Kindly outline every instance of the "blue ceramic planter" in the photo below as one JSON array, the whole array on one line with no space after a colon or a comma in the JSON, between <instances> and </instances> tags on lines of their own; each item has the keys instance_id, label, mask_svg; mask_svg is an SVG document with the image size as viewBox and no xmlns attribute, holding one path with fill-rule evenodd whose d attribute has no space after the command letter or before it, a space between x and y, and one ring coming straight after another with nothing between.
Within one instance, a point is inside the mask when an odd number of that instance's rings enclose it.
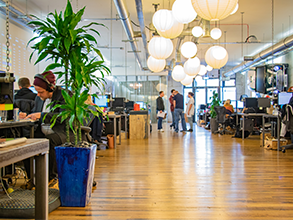
<instances>
[{"instance_id":1,"label":"blue ceramic planter","mask_svg":"<svg viewBox=\"0 0 293 220\"><path fill-rule=\"evenodd\" d=\"M60 196L61 202L61 206L72 207L85 207L88 203L90 199L92 190L94 173L96 153L96 145L93 145L89 148L84 148L62 147L55 147L59 184Z\"/></svg>"}]
</instances>

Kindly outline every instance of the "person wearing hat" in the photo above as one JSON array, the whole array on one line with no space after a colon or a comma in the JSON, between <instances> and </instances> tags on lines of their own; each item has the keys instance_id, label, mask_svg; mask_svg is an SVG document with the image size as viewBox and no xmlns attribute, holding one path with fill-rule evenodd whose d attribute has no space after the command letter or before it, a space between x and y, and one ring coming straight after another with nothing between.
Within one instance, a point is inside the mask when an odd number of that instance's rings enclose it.
<instances>
[{"instance_id":1,"label":"person wearing hat","mask_svg":"<svg viewBox=\"0 0 293 220\"><path fill-rule=\"evenodd\" d=\"M61 119L59 117L56 121L56 124L51 129L50 126L51 120L53 116L60 113L63 109L57 108L52 112L49 111L54 107L56 103L61 104L65 104L65 102L61 92L61 87L55 86L56 82L55 75L50 71L35 75L34 83L35 89L38 93L35 99L35 105L32 110L31 114L28 115L25 113L20 112L19 115L20 119L29 119L36 120L38 125L34 136L36 138L45 138L49 139L50 146L49 157L49 180L56 183L57 177L56 157L54 148L63 144L66 142L66 133L65 122L61 123ZM28 174L29 176L29 166L25 165ZM52 101L53 103L51 106L47 107ZM45 114L46 116L44 120Z\"/></svg>"}]
</instances>

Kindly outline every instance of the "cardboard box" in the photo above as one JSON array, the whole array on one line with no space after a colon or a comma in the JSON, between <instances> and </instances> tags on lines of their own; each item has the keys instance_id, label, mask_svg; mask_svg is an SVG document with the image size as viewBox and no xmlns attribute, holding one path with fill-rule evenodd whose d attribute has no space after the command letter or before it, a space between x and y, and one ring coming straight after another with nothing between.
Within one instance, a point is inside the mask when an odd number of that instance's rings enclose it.
<instances>
[{"instance_id":1,"label":"cardboard box","mask_svg":"<svg viewBox=\"0 0 293 220\"><path fill-rule=\"evenodd\" d=\"M272 139L271 133L265 133L265 140ZM260 137L261 141L263 139L263 135L261 132Z\"/></svg>"}]
</instances>

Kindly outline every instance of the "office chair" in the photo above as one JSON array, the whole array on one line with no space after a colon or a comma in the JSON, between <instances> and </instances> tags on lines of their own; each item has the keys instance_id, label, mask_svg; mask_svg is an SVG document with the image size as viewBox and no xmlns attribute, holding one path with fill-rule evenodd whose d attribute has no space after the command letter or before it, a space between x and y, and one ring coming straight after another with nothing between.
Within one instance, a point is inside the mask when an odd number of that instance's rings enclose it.
<instances>
[{"instance_id":1,"label":"office chair","mask_svg":"<svg viewBox=\"0 0 293 220\"><path fill-rule=\"evenodd\" d=\"M104 143L100 142L98 141L100 140L95 140L90 133L95 129L93 129L91 128L93 124L94 120L99 120L99 118L96 118L93 114L89 114L89 117L87 122L84 118L83 123L83 124L87 126L81 126L82 133L83 137L84 140L90 142L88 143L92 143L97 144L98 150L102 146L108 147L108 145ZM96 111L96 108L93 106L89 106L90 109ZM101 134L102 136L102 132L101 130Z\"/></svg>"},{"instance_id":2,"label":"office chair","mask_svg":"<svg viewBox=\"0 0 293 220\"><path fill-rule=\"evenodd\" d=\"M290 131L291 139L291 144L286 145L279 147L281 148L283 153L287 152L286 151L286 149L293 149L293 110L292 106L288 104L287 106L286 104L286 129L289 133Z\"/></svg>"},{"instance_id":3,"label":"office chair","mask_svg":"<svg viewBox=\"0 0 293 220\"><path fill-rule=\"evenodd\" d=\"M223 106L215 106L214 108L217 114L217 116L216 121L221 125L222 129L223 130L218 130L220 129L219 127L217 132L214 133L220 133L222 135L226 133L230 134L234 133L233 132L226 129L227 124L228 120L228 118L226 118L226 108Z\"/></svg>"}]
</instances>

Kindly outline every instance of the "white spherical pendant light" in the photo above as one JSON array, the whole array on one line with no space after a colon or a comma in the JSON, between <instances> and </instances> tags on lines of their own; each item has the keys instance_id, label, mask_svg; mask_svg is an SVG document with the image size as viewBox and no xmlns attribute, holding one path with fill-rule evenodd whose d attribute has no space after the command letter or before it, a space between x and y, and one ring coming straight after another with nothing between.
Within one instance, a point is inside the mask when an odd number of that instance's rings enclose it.
<instances>
[{"instance_id":1,"label":"white spherical pendant light","mask_svg":"<svg viewBox=\"0 0 293 220\"><path fill-rule=\"evenodd\" d=\"M195 19L197 15L192 5L190 0L176 0L173 4L172 9L172 13L174 17L174 19L181 23L185 24L189 23Z\"/></svg>"},{"instance_id":2,"label":"white spherical pendant light","mask_svg":"<svg viewBox=\"0 0 293 220\"><path fill-rule=\"evenodd\" d=\"M169 29L164 32L158 31L159 35L165 38L172 39L176 38L177 37L182 33L184 26L184 24L180 23L175 20L173 26Z\"/></svg>"},{"instance_id":3,"label":"white spherical pendant light","mask_svg":"<svg viewBox=\"0 0 293 220\"><path fill-rule=\"evenodd\" d=\"M189 58L184 64L184 72L188 75L193 77L195 76L199 73L200 69L200 60L196 57L194 58Z\"/></svg>"},{"instance_id":4,"label":"white spherical pendant light","mask_svg":"<svg viewBox=\"0 0 293 220\"><path fill-rule=\"evenodd\" d=\"M187 75L185 77L181 82L182 84L186 86L191 84L193 81L194 77Z\"/></svg>"},{"instance_id":5,"label":"white spherical pendant light","mask_svg":"<svg viewBox=\"0 0 293 220\"><path fill-rule=\"evenodd\" d=\"M167 58L172 54L173 50L173 44L171 40L163 37L155 36L150 41L148 45L148 50L151 56L157 59L165 59Z\"/></svg>"},{"instance_id":6,"label":"white spherical pendant light","mask_svg":"<svg viewBox=\"0 0 293 220\"><path fill-rule=\"evenodd\" d=\"M185 75L184 68L182 66L178 65L177 65L173 68L172 75L173 80L177 81L177 82L181 81L185 78L186 74Z\"/></svg>"},{"instance_id":7,"label":"white spherical pendant light","mask_svg":"<svg viewBox=\"0 0 293 220\"><path fill-rule=\"evenodd\" d=\"M239 6L238 2L235 8L231 13L230 15L232 15L236 13L239 7Z\"/></svg>"},{"instance_id":8,"label":"white spherical pendant light","mask_svg":"<svg viewBox=\"0 0 293 220\"><path fill-rule=\"evenodd\" d=\"M166 64L166 60L162 59L159 59L161 60L155 58L151 56L150 56L147 61L147 65L150 70L154 72L160 72L165 69Z\"/></svg>"},{"instance_id":9,"label":"white spherical pendant light","mask_svg":"<svg viewBox=\"0 0 293 220\"><path fill-rule=\"evenodd\" d=\"M214 46L210 48L209 48L206 53L205 56L205 60L207 64L215 69L219 69L224 66L225 66L228 60L228 53L226 53L226 56L222 59L221 60L217 59L214 57L214 53L213 50L216 49L218 49L216 48L221 46Z\"/></svg>"},{"instance_id":10,"label":"white spherical pendant light","mask_svg":"<svg viewBox=\"0 0 293 220\"><path fill-rule=\"evenodd\" d=\"M238 0L191 0L193 6L198 15L202 18L207 20L214 21L220 20L225 18L229 16L232 13L236 6L238 2Z\"/></svg>"},{"instance_id":11,"label":"white spherical pendant light","mask_svg":"<svg viewBox=\"0 0 293 220\"><path fill-rule=\"evenodd\" d=\"M198 75L202 76L206 74L207 72L207 70L205 66L204 65L200 65L200 70L198 74Z\"/></svg>"},{"instance_id":12,"label":"white spherical pendant light","mask_svg":"<svg viewBox=\"0 0 293 220\"><path fill-rule=\"evenodd\" d=\"M163 9L156 11L153 16L152 21L152 22L155 28L159 31L164 32L169 29L173 26L174 20L172 13L172 11L165 9Z\"/></svg>"},{"instance_id":13,"label":"white spherical pendant light","mask_svg":"<svg viewBox=\"0 0 293 220\"><path fill-rule=\"evenodd\" d=\"M213 69L214 68L208 65L206 67L207 71L212 71Z\"/></svg>"},{"instance_id":14,"label":"white spherical pendant light","mask_svg":"<svg viewBox=\"0 0 293 220\"><path fill-rule=\"evenodd\" d=\"M213 38L215 40L219 39L222 35L222 31L218 28L214 28L212 29L210 35L211 33L211 38Z\"/></svg>"},{"instance_id":15,"label":"white spherical pendant light","mask_svg":"<svg viewBox=\"0 0 293 220\"><path fill-rule=\"evenodd\" d=\"M181 47L181 54L186 58L194 57L196 55L197 51L197 47L195 43L189 41L184 43L183 44Z\"/></svg>"},{"instance_id":16,"label":"white spherical pendant light","mask_svg":"<svg viewBox=\"0 0 293 220\"><path fill-rule=\"evenodd\" d=\"M195 26L192 30L192 35L195 37L199 37L203 35L203 29L199 26Z\"/></svg>"},{"instance_id":17,"label":"white spherical pendant light","mask_svg":"<svg viewBox=\"0 0 293 220\"><path fill-rule=\"evenodd\" d=\"M215 59L220 60L224 59L225 58L227 53L226 49L220 46L215 46L213 50L212 51L212 55Z\"/></svg>"}]
</instances>

